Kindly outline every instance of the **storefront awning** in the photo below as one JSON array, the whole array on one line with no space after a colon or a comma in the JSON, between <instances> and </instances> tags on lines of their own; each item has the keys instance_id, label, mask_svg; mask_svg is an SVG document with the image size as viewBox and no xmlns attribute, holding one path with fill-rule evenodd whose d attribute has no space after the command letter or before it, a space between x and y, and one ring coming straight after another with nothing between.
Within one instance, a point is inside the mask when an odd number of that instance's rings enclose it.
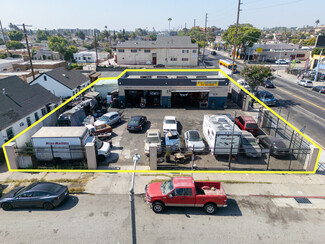
<instances>
[{"instance_id":1,"label":"storefront awning","mask_svg":"<svg viewBox=\"0 0 325 244\"><path fill-rule=\"evenodd\" d=\"M210 90L200 90L194 89L196 90L192 89L182 89L178 90L179 89L175 90L171 90L171 92L179 92L183 93L196 92L210 92Z\"/></svg>"}]
</instances>

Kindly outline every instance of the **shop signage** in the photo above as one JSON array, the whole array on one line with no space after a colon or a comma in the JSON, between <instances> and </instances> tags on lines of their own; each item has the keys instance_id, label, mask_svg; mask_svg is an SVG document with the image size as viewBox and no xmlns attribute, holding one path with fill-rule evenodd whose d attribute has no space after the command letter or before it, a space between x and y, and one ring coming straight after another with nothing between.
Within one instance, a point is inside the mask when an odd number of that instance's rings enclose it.
<instances>
[{"instance_id":1,"label":"shop signage","mask_svg":"<svg viewBox=\"0 0 325 244\"><path fill-rule=\"evenodd\" d=\"M218 86L218 80L212 81L213 80L209 81L211 80L207 81L206 80L204 81L199 81L198 79L197 84L197 86Z\"/></svg>"}]
</instances>

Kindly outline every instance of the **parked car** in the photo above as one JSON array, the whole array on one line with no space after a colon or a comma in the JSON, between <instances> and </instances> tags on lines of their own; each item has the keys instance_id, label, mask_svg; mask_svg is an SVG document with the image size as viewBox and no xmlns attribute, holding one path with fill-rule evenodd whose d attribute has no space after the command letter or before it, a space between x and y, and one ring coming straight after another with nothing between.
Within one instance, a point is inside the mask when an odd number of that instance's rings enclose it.
<instances>
[{"instance_id":1,"label":"parked car","mask_svg":"<svg viewBox=\"0 0 325 244\"><path fill-rule=\"evenodd\" d=\"M119 113L117 112L109 112L100 117L94 124L96 126L100 126L104 124L110 125L110 126L116 123L120 123L121 122L121 118Z\"/></svg>"},{"instance_id":2,"label":"parked car","mask_svg":"<svg viewBox=\"0 0 325 244\"><path fill-rule=\"evenodd\" d=\"M276 104L276 100L273 95L273 94L267 91L257 91L256 93L255 91L255 96L262 102L266 105L269 106L275 106Z\"/></svg>"},{"instance_id":3,"label":"parked car","mask_svg":"<svg viewBox=\"0 0 325 244\"><path fill-rule=\"evenodd\" d=\"M279 59L274 62L277 64L288 64L289 62L287 60L281 59Z\"/></svg>"},{"instance_id":4,"label":"parked car","mask_svg":"<svg viewBox=\"0 0 325 244\"><path fill-rule=\"evenodd\" d=\"M289 156L289 149L281 139L276 137L262 135L257 137L260 144L265 148L270 149L270 154L275 157L285 157Z\"/></svg>"},{"instance_id":5,"label":"parked car","mask_svg":"<svg viewBox=\"0 0 325 244\"><path fill-rule=\"evenodd\" d=\"M217 55L216 51L211 51L211 55L215 55L213 56Z\"/></svg>"},{"instance_id":6,"label":"parked car","mask_svg":"<svg viewBox=\"0 0 325 244\"><path fill-rule=\"evenodd\" d=\"M3 193L4 186L0 184L0 198L2 195L2 191Z\"/></svg>"},{"instance_id":7,"label":"parked car","mask_svg":"<svg viewBox=\"0 0 325 244\"><path fill-rule=\"evenodd\" d=\"M191 177L175 177L167 181L155 182L145 186L146 196L145 194L146 201L152 208L155 213L162 213L166 207L170 206L181 207L203 207L207 214L214 214L218 207L227 207L227 196L220 182L202 181L196 181Z\"/></svg>"},{"instance_id":8,"label":"parked car","mask_svg":"<svg viewBox=\"0 0 325 244\"><path fill-rule=\"evenodd\" d=\"M130 119L130 120L127 125L127 130L130 132L138 131L142 131L143 127L147 123L147 119L146 116L132 116Z\"/></svg>"},{"instance_id":9,"label":"parked car","mask_svg":"<svg viewBox=\"0 0 325 244\"><path fill-rule=\"evenodd\" d=\"M241 141L241 145L240 147L247 157L251 157L256 158L261 157L262 153L260 145L259 146L256 139L253 135L253 134L247 131L243 131L242 134Z\"/></svg>"},{"instance_id":10,"label":"parked car","mask_svg":"<svg viewBox=\"0 0 325 244\"><path fill-rule=\"evenodd\" d=\"M145 143L144 150L146 155L149 156L149 151L150 145L158 147L157 148L157 152L159 155L162 151L161 142L161 134L159 129L150 129L146 132L145 139Z\"/></svg>"},{"instance_id":11,"label":"parked car","mask_svg":"<svg viewBox=\"0 0 325 244\"><path fill-rule=\"evenodd\" d=\"M152 67L157 68L164 68L166 66L162 64L157 64Z\"/></svg>"},{"instance_id":12,"label":"parked car","mask_svg":"<svg viewBox=\"0 0 325 244\"><path fill-rule=\"evenodd\" d=\"M205 147L205 145L202 138L197 130L189 130L184 133L184 136L185 144L187 148L194 151L194 152L201 153L204 151Z\"/></svg>"},{"instance_id":13,"label":"parked car","mask_svg":"<svg viewBox=\"0 0 325 244\"><path fill-rule=\"evenodd\" d=\"M177 121L175 116L166 116L164 117L163 126L163 132L165 133L169 131L177 131Z\"/></svg>"},{"instance_id":14,"label":"parked car","mask_svg":"<svg viewBox=\"0 0 325 244\"><path fill-rule=\"evenodd\" d=\"M250 87L247 82L247 81L244 80L244 79L241 79L237 80L237 83L242 86L242 87L246 89L250 89Z\"/></svg>"},{"instance_id":15,"label":"parked car","mask_svg":"<svg viewBox=\"0 0 325 244\"><path fill-rule=\"evenodd\" d=\"M312 90L320 93L324 93L325 95L325 86L314 86L312 89Z\"/></svg>"},{"instance_id":16,"label":"parked car","mask_svg":"<svg viewBox=\"0 0 325 244\"><path fill-rule=\"evenodd\" d=\"M18 187L14 189L0 198L0 205L2 209L7 211L14 208L35 207L40 207L45 209L50 210L58 206L67 198L69 194L67 186L64 186L59 184L48 182L37 182L28 186L24 186Z\"/></svg>"},{"instance_id":17,"label":"parked car","mask_svg":"<svg viewBox=\"0 0 325 244\"><path fill-rule=\"evenodd\" d=\"M265 80L263 85L264 85L265 88L275 88L275 86L272 82L271 80Z\"/></svg>"},{"instance_id":18,"label":"parked car","mask_svg":"<svg viewBox=\"0 0 325 244\"><path fill-rule=\"evenodd\" d=\"M301 63L302 62L298 59L295 59L296 64L297 63Z\"/></svg>"},{"instance_id":19,"label":"parked car","mask_svg":"<svg viewBox=\"0 0 325 244\"><path fill-rule=\"evenodd\" d=\"M240 116L236 117L236 123L241 130L245 130L250 132L255 136L259 133L259 129L257 124L253 117L249 116Z\"/></svg>"},{"instance_id":20,"label":"parked car","mask_svg":"<svg viewBox=\"0 0 325 244\"><path fill-rule=\"evenodd\" d=\"M181 142L179 134L177 131L169 131L164 135L165 141L166 151L169 150L171 151L169 152L175 152L179 151L181 146Z\"/></svg>"},{"instance_id":21,"label":"parked car","mask_svg":"<svg viewBox=\"0 0 325 244\"><path fill-rule=\"evenodd\" d=\"M310 88L313 87L313 82L309 80L301 80L297 82L298 85Z\"/></svg>"}]
</instances>

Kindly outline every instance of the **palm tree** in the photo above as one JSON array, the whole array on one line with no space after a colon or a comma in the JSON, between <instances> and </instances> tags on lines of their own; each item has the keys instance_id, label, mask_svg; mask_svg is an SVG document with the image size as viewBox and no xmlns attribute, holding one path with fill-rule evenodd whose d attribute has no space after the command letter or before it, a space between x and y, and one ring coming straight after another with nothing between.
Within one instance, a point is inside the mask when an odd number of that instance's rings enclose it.
<instances>
[{"instance_id":1,"label":"palm tree","mask_svg":"<svg viewBox=\"0 0 325 244\"><path fill-rule=\"evenodd\" d=\"M168 18L169 24L169 34L170 32L170 23L172 20L172 18Z\"/></svg>"},{"instance_id":2,"label":"palm tree","mask_svg":"<svg viewBox=\"0 0 325 244\"><path fill-rule=\"evenodd\" d=\"M317 29L317 27L320 22L320 20L318 18L315 22L316 26Z\"/></svg>"}]
</instances>

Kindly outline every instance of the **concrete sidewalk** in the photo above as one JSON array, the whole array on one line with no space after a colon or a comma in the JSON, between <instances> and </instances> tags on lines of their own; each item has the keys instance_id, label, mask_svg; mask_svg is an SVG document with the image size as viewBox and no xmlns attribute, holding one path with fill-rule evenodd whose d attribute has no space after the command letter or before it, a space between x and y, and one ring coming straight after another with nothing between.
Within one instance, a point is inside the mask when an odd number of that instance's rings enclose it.
<instances>
[{"instance_id":1,"label":"concrete sidewalk","mask_svg":"<svg viewBox=\"0 0 325 244\"><path fill-rule=\"evenodd\" d=\"M218 181L222 181L226 193L231 196L247 196L258 195L262 196L287 197L299 196L304 197L314 197L325 198L325 176L319 174L311 175L285 174L218 174L212 173L208 174L194 173L193 176L195 180ZM22 186L29 184L33 181L39 180L48 181L54 181L73 187L80 180L84 185L84 193L93 194L129 194L132 173L40 173L34 174L28 173L6 172L0 174L0 183L8 186L8 190L15 186L15 181L20 181ZM150 173L136 173L135 186L135 194L144 194L145 185L155 180L167 180L175 176L179 176L179 174L161 173L156 174ZM191 176L191 174L184 174L184 176Z\"/></svg>"}]
</instances>

